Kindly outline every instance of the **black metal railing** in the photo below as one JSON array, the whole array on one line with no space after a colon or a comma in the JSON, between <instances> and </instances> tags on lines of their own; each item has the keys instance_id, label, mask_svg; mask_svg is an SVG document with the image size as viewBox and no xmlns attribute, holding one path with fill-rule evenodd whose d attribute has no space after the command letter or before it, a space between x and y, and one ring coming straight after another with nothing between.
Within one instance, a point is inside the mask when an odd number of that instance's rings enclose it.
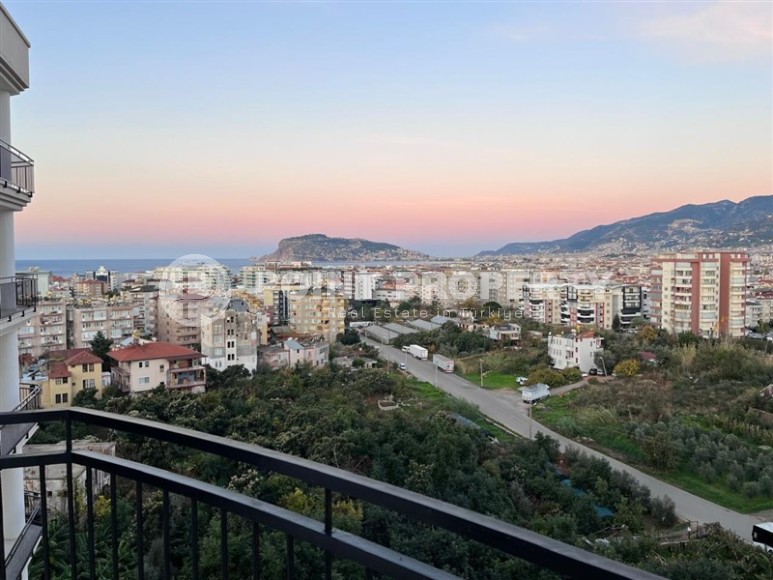
<instances>
[{"instance_id":1,"label":"black metal railing","mask_svg":"<svg viewBox=\"0 0 773 580\"><path fill-rule=\"evenodd\" d=\"M36 427L37 423L33 421L11 424L0 424L0 456L4 456L13 452L21 441L29 437L32 430ZM31 411L41 409L41 394L42 390L39 385L19 385L20 398L20 402L11 412Z\"/></svg>"},{"instance_id":2,"label":"black metal railing","mask_svg":"<svg viewBox=\"0 0 773 580\"><path fill-rule=\"evenodd\" d=\"M24 316L30 311L34 312L37 304L37 277L28 275L15 275L17 276L5 277L0 278L0 319L7 318L9 322L14 315L20 314Z\"/></svg>"},{"instance_id":3,"label":"black metal railing","mask_svg":"<svg viewBox=\"0 0 773 580\"><path fill-rule=\"evenodd\" d=\"M3 559L5 563L3 574L0 574L4 578L10 578L17 579L21 576L29 560L31 554L43 534L42 521L42 502L40 494L28 491L24 491L25 513L25 524L11 549Z\"/></svg>"},{"instance_id":4,"label":"black metal railing","mask_svg":"<svg viewBox=\"0 0 773 580\"><path fill-rule=\"evenodd\" d=\"M43 536L40 548L43 552L44 578L50 577L47 522L45 465L64 464L67 469L67 505L69 533L69 557L67 563L72 578L95 577L95 559L93 478L95 471L109 474L110 484L113 577L118 578L118 530L116 502L116 477L133 483L136 491L134 540L137 578L144 578L143 554L151 539L144 537L143 489L153 488L162 491L161 525L164 577L169 578L170 536L170 494L190 500L189 551L192 578L200 578L199 506L209 506L220 513L220 557L222 578L228 577L229 539L227 519L232 516L250 521L253 577L260 577L260 535L263 528L283 533L286 538L285 568L288 579L295 575L295 541L306 542L324 552L325 578L331 578L334 558L356 563L373 572L396 578L456 578L452 574L333 526L333 493L341 494L440 528L568 577L603 579L653 579L657 576L493 518L397 487L336 468L250 444L156 422L81 408L71 408L0 414L0 424L59 421L65 422L66 448L59 452L32 454L24 453L0 457L0 470L38 466ZM195 450L253 466L261 472L288 476L324 490L324 517L320 521L260 500L179 474L113 456L74 449L72 443L73 426L79 424L116 431ZM87 561L78 561L76 548L75 513L76 495L73 471L74 465L86 467L85 494L88 553Z\"/></svg>"},{"instance_id":5,"label":"black metal railing","mask_svg":"<svg viewBox=\"0 0 773 580\"><path fill-rule=\"evenodd\" d=\"M29 157L20 151L4 141L0 139L0 182L5 186L27 195L31 197L34 192L34 161Z\"/></svg>"}]
</instances>

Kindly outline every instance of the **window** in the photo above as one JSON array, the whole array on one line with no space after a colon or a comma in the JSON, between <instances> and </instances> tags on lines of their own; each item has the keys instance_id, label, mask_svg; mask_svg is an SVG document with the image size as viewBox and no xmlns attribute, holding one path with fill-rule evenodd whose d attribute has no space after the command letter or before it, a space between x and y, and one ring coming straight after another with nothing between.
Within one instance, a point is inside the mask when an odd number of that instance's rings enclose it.
<instances>
[{"instance_id":1,"label":"window","mask_svg":"<svg viewBox=\"0 0 773 580\"><path fill-rule=\"evenodd\" d=\"M56 394L55 399L55 403L57 404L61 404L62 400L62 395L60 394Z\"/></svg>"},{"instance_id":2,"label":"window","mask_svg":"<svg viewBox=\"0 0 773 580\"><path fill-rule=\"evenodd\" d=\"M150 378L148 377L140 377L138 381L138 382L140 385L144 385L149 384L150 380Z\"/></svg>"},{"instance_id":3,"label":"window","mask_svg":"<svg viewBox=\"0 0 773 580\"><path fill-rule=\"evenodd\" d=\"M94 389L95 387L95 379L84 379L83 382L83 388L86 389Z\"/></svg>"},{"instance_id":4,"label":"window","mask_svg":"<svg viewBox=\"0 0 773 580\"><path fill-rule=\"evenodd\" d=\"M166 371L165 370L165 365L163 364L162 363L159 367L159 371L162 372Z\"/></svg>"},{"instance_id":5,"label":"window","mask_svg":"<svg viewBox=\"0 0 773 580\"><path fill-rule=\"evenodd\" d=\"M62 394L62 403L67 403L68 401L68 394L64 393L66 394Z\"/></svg>"}]
</instances>

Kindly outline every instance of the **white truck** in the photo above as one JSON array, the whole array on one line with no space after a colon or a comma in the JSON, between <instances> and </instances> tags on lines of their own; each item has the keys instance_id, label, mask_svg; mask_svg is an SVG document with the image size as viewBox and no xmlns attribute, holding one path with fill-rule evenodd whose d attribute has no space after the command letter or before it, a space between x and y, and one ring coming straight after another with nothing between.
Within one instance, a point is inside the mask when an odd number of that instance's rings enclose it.
<instances>
[{"instance_id":1,"label":"white truck","mask_svg":"<svg viewBox=\"0 0 773 580\"><path fill-rule=\"evenodd\" d=\"M771 554L773 554L773 522L765 522L753 525L752 536L753 544Z\"/></svg>"},{"instance_id":2,"label":"white truck","mask_svg":"<svg viewBox=\"0 0 773 580\"><path fill-rule=\"evenodd\" d=\"M454 370L454 360L439 354L434 354L432 360L433 363L442 371L448 373L452 373Z\"/></svg>"},{"instance_id":3,"label":"white truck","mask_svg":"<svg viewBox=\"0 0 773 580\"><path fill-rule=\"evenodd\" d=\"M428 350L425 348L418 345L413 344L408 347L409 348L408 352L413 356L418 359L423 360L428 360Z\"/></svg>"},{"instance_id":4,"label":"white truck","mask_svg":"<svg viewBox=\"0 0 773 580\"><path fill-rule=\"evenodd\" d=\"M538 384L526 387L521 389L523 402L531 404L550 396L550 388L547 384L539 383Z\"/></svg>"}]
</instances>

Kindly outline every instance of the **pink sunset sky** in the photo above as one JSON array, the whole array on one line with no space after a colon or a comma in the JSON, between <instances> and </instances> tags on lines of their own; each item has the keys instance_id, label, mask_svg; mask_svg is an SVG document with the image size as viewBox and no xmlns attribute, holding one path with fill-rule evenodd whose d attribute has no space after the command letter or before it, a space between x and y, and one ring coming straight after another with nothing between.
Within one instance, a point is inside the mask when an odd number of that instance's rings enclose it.
<instances>
[{"instance_id":1,"label":"pink sunset sky","mask_svg":"<svg viewBox=\"0 0 773 580\"><path fill-rule=\"evenodd\" d=\"M557 239L590 227L682 205L773 194L772 5L710 2L627 6L611 4L401 5L125 4L48 4L45 12L20 2L6 3L31 40L32 88L13 102L14 143L36 160L36 196L17 220L18 258L110 257L170 257L185 251L240 258L270 251L282 237L312 233L387 241L440 256L467 255L513 242Z\"/></svg>"}]
</instances>

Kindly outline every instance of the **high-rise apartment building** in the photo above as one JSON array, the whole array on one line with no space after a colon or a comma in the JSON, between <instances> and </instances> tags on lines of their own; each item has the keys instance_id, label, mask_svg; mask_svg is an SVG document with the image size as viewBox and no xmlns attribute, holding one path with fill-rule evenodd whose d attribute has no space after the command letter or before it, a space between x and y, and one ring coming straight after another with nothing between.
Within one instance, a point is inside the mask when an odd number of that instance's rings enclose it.
<instances>
[{"instance_id":1,"label":"high-rise apartment building","mask_svg":"<svg viewBox=\"0 0 773 580\"><path fill-rule=\"evenodd\" d=\"M217 313L214 318L206 317L202 318L201 339L201 352L207 359L207 363L215 369L222 370L230 366L243 365L248 371L254 371L257 367L258 354L257 349L261 337L266 334L268 319L260 312L254 313L250 311L246 302L240 299L231 299L226 309Z\"/></svg>"},{"instance_id":2,"label":"high-rise apartment building","mask_svg":"<svg viewBox=\"0 0 773 580\"><path fill-rule=\"evenodd\" d=\"M32 159L15 146L11 136L11 99L29 87L29 42L4 6L0 3L0 411L10 412L39 406L39 390L26 390L23 401L19 378L19 330L34 316L37 297L36 277L17 275L15 261L14 221L16 212L23 211L31 201L34 193L34 164ZM26 569L33 547L41 536L42 526L32 523L26 525L23 472L19 469L4 469L0 474L2 490L2 533L4 542L5 572L4 577L27 577ZM0 454L6 455L19 452L29 434L37 428L33 423L4 427L0 441Z\"/></svg>"},{"instance_id":3,"label":"high-rise apartment building","mask_svg":"<svg viewBox=\"0 0 773 580\"><path fill-rule=\"evenodd\" d=\"M745 325L746 296L748 253L742 252L701 251L703 252L669 254L657 258L652 273L650 294L651 306L651 318L656 325L671 332L692 332L701 336L723 336L740 337L744 335Z\"/></svg>"},{"instance_id":4,"label":"high-rise apartment building","mask_svg":"<svg viewBox=\"0 0 773 580\"><path fill-rule=\"evenodd\" d=\"M66 299L58 299L44 300L39 299L37 303L37 316L28 318L25 323L18 331L20 360L25 364L34 361L48 351L67 349L67 342Z\"/></svg>"},{"instance_id":5,"label":"high-rise apartment building","mask_svg":"<svg viewBox=\"0 0 773 580\"><path fill-rule=\"evenodd\" d=\"M294 332L300 335L309 336L321 336L332 342L336 340L337 335L345 331L346 300L342 294L326 289L300 291L289 293L289 323Z\"/></svg>"},{"instance_id":6,"label":"high-rise apartment building","mask_svg":"<svg viewBox=\"0 0 773 580\"><path fill-rule=\"evenodd\" d=\"M201 316L209 313L209 302L206 296L192 293L183 293L176 296L166 296L159 298L157 316L157 335L159 341L192 348L199 348L201 341Z\"/></svg>"},{"instance_id":7,"label":"high-rise apartment building","mask_svg":"<svg viewBox=\"0 0 773 580\"><path fill-rule=\"evenodd\" d=\"M133 305L127 302L87 301L69 304L67 308L67 324L68 344L69 348L87 348L99 331L107 338L117 342L133 335L134 327Z\"/></svg>"}]
</instances>

